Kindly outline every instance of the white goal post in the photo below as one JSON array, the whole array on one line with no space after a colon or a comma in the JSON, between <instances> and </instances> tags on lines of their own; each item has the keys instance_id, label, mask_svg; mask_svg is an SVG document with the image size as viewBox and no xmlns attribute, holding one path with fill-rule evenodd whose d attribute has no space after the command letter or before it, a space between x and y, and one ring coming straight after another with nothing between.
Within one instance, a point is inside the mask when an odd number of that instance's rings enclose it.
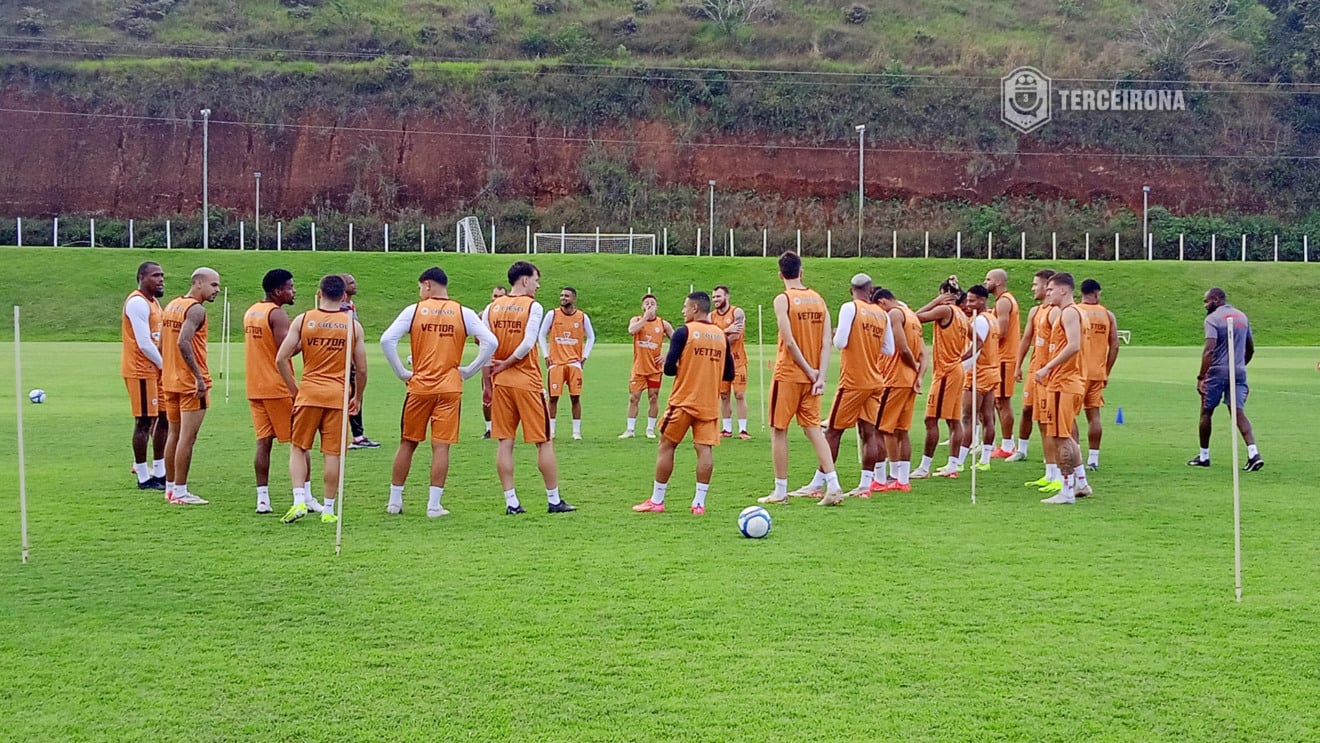
<instances>
[{"instance_id":1,"label":"white goal post","mask_svg":"<svg viewBox=\"0 0 1320 743\"><path fill-rule=\"evenodd\" d=\"M569 233L562 231L551 233L533 233L533 253L602 253L656 255L656 235L652 233L636 233L631 231L627 233Z\"/></svg>"},{"instance_id":2,"label":"white goal post","mask_svg":"<svg viewBox=\"0 0 1320 743\"><path fill-rule=\"evenodd\" d=\"M457 241L456 246L456 252L463 253L485 253L489 252L487 248L480 220L475 216L467 216L458 222L456 226Z\"/></svg>"}]
</instances>

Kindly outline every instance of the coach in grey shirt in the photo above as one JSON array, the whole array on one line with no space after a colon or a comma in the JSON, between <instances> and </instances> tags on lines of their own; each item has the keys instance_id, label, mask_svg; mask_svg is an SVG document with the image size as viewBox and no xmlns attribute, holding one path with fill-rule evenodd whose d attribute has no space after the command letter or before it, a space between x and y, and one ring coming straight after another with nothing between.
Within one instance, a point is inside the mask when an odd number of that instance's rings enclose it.
<instances>
[{"instance_id":1,"label":"coach in grey shirt","mask_svg":"<svg viewBox=\"0 0 1320 743\"><path fill-rule=\"evenodd\" d=\"M1205 339L1197 385L1201 398L1201 409L1199 427L1200 449L1197 457L1187 462L1190 467L1210 467L1210 444L1213 411L1221 404L1229 404L1229 394L1234 395L1237 408L1237 426L1248 448L1248 462L1242 467L1246 471L1258 471L1265 465L1256 445L1252 425L1244 410L1249 391L1246 367L1254 355L1254 346L1250 324L1245 314L1227 303L1225 291L1215 286L1204 294L1204 304L1207 315L1204 323ZM1234 349L1230 360L1228 338L1228 322L1231 317L1233 324ZM1234 367L1235 387L1230 390L1229 363Z\"/></svg>"}]
</instances>

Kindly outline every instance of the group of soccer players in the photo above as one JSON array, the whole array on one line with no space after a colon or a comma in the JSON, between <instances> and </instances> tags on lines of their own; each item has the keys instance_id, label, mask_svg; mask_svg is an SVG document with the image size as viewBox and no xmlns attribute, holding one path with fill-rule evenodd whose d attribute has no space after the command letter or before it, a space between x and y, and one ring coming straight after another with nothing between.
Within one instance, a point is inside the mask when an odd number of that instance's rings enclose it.
<instances>
[{"instance_id":1,"label":"group of soccer players","mask_svg":"<svg viewBox=\"0 0 1320 743\"><path fill-rule=\"evenodd\" d=\"M775 488L761 503L785 503L790 495L815 496L826 506L883 491L909 492L913 478L956 477L965 469L977 426L981 429L979 458L969 465L987 470L992 459L1025 460L1033 422L1041 432L1046 472L1030 484L1049 496L1043 503L1069 503L1091 493L1086 471L1098 468L1103 390L1119 349L1114 314L1099 303L1100 285L1090 278L1082 284L1082 304L1074 303L1074 277L1044 269L1033 276L1034 306L1020 327L1020 310L1003 269L990 270L983 283L962 291L955 276L941 283L937 296L915 311L864 273L851 277L851 299L838 309L836 324L822 296L804 284L800 257L787 252L778 259L784 290L773 299L779 342L768 403ZM393 373L407 384L387 508L392 515L404 511L404 487L417 446L429 436L432 452L427 516L441 517L451 446L457 442L463 381L480 373L488 436L498 440L496 462L508 514L526 513L514 486L514 438L519 427L525 442L535 445L550 514L576 510L559 496L554 419L562 393L571 397L573 439L580 439L583 368L596 341L590 318L577 307L577 290L566 286L549 314L536 300L541 275L533 263L515 262L480 314L449 298L446 272L430 267L418 277L419 300L402 310L379 341ZM351 277L334 273L319 280L315 307L291 319L285 309L297 297L292 273L276 268L263 277L264 298L244 312L246 386L256 439L257 513L270 513L269 470L273 442L289 442L293 503L283 519L290 524L314 512L333 523L343 449L364 446L359 426L350 445L343 414L360 415L367 374L365 335L349 298ZM648 393L647 438L660 438L651 497L632 508L640 512L662 512L675 449L690 432L697 452L697 485L690 511L702 515L713 468L713 448L723 438L747 438L745 312L730 303L730 288L721 284L710 294L695 290L684 301L680 328L659 317L656 297L648 293L627 327L634 343L625 439L634 437L642 392ZM134 468L139 488L163 490L170 504L205 505L187 486L193 448L210 398L205 305L220 293L220 276L209 267L194 270L188 292L160 308L165 274L157 262L139 266L138 287L124 303L122 369L134 413ZM788 428L795 419L811 445L819 468L810 484L788 491ZM856 428L863 464L858 485L845 493L835 467L844 432ZM909 431L927 372L931 375L924 420L926 433L921 461L913 471ZM324 502L312 496L309 453L319 439L324 461ZM841 355L837 391L822 422L822 398L834 349ZM932 470L941 420L948 426L949 461ZM1086 411L1090 457L1081 459L1076 418ZM1013 402L1016 382L1023 382L1022 423L1015 438ZM675 377L664 413L659 415L659 392L663 375ZM469 338L479 346L475 359L460 363ZM399 358L398 345L407 336L411 353L407 364ZM291 359L302 355L302 378L296 378ZM930 347L923 340L923 324L933 325ZM996 422L1004 434L999 448L994 447ZM147 464L147 445L154 438L155 457Z\"/></svg>"}]
</instances>

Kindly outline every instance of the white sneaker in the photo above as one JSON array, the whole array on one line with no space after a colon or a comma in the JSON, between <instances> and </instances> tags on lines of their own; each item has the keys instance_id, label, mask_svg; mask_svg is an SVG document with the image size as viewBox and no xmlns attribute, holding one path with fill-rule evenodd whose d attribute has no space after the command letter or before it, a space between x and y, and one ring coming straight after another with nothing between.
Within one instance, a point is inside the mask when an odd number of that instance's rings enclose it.
<instances>
[{"instance_id":1,"label":"white sneaker","mask_svg":"<svg viewBox=\"0 0 1320 743\"><path fill-rule=\"evenodd\" d=\"M1093 491L1088 482L1075 488L1075 497L1085 497L1093 495Z\"/></svg>"},{"instance_id":2,"label":"white sneaker","mask_svg":"<svg viewBox=\"0 0 1320 743\"><path fill-rule=\"evenodd\" d=\"M583 438L581 434L576 433L572 435L572 439L576 441L580 441L584 439Z\"/></svg>"},{"instance_id":3,"label":"white sneaker","mask_svg":"<svg viewBox=\"0 0 1320 743\"><path fill-rule=\"evenodd\" d=\"M758 498L758 503L765 504L786 504L788 501L787 496L774 493Z\"/></svg>"},{"instance_id":4,"label":"white sneaker","mask_svg":"<svg viewBox=\"0 0 1320 743\"><path fill-rule=\"evenodd\" d=\"M401 502L390 502L387 506L387 514L396 515L403 513L403 503Z\"/></svg>"},{"instance_id":5,"label":"white sneaker","mask_svg":"<svg viewBox=\"0 0 1320 743\"><path fill-rule=\"evenodd\" d=\"M651 439L655 439L656 435L654 429L647 429L645 433L646 438Z\"/></svg>"},{"instance_id":6,"label":"white sneaker","mask_svg":"<svg viewBox=\"0 0 1320 743\"><path fill-rule=\"evenodd\" d=\"M1023 452L1019 450L1016 450L1005 459L1006 462L1018 462L1027 460L1027 455Z\"/></svg>"},{"instance_id":7,"label":"white sneaker","mask_svg":"<svg viewBox=\"0 0 1320 743\"><path fill-rule=\"evenodd\" d=\"M630 439L635 437L635 431L631 430L626 430L616 438L623 439Z\"/></svg>"},{"instance_id":8,"label":"white sneaker","mask_svg":"<svg viewBox=\"0 0 1320 743\"><path fill-rule=\"evenodd\" d=\"M931 474L929 470L925 468L919 468L913 471L909 475L909 479L931 479Z\"/></svg>"},{"instance_id":9,"label":"white sneaker","mask_svg":"<svg viewBox=\"0 0 1320 743\"><path fill-rule=\"evenodd\" d=\"M184 494L183 496L175 496L170 503L186 505L205 505L210 502L196 495L189 492Z\"/></svg>"},{"instance_id":10,"label":"white sneaker","mask_svg":"<svg viewBox=\"0 0 1320 743\"><path fill-rule=\"evenodd\" d=\"M309 496L305 499L304 503L309 511L313 513L324 513L325 509L317 499Z\"/></svg>"},{"instance_id":11,"label":"white sneaker","mask_svg":"<svg viewBox=\"0 0 1320 743\"><path fill-rule=\"evenodd\" d=\"M256 514L268 514L273 512L271 507L268 502L258 503L256 510Z\"/></svg>"},{"instance_id":12,"label":"white sneaker","mask_svg":"<svg viewBox=\"0 0 1320 743\"><path fill-rule=\"evenodd\" d=\"M844 497L849 497L870 498L870 486L863 487L859 486L844 493Z\"/></svg>"},{"instance_id":13,"label":"white sneaker","mask_svg":"<svg viewBox=\"0 0 1320 743\"><path fill-rule=\"evenodd\" d=\"M437 518L449 515L450 512L441 506L433 509L428 507L427 512L428 518Z\"/></svg>"},{"instance_id":14,"label":"white sneaker","mask_svg":"<svg viewBox=\"0 0 1320 743\"><path fill-rule=\"evenodd\" d=\"M787 493L791 496L796 497L807 497L820 498L824 491L823 486L813 486L809 484Z\"/></svg>"},{"instance_id":15,"label":"white sneaker","mask_svg":"<svg viewBox=\"0 0 1320 743\"><path fill-rule=\"evenodd\" d=\"M1042 504L1075 504L1075 497L1066 495L1061 492L1048 498L1040 500Z\"/></svg>"},{"instance_id":16,"label":"white sneaker","mask_svg":"<svg viewBox=\"0 0 1320 743\"><path fill-rule=\"evenodd\" d=\"M934 474L934 476L956 479L959 475L960 469L956 464L946 464L945 466L937 470Z\"/></svg>"}]
</instances>

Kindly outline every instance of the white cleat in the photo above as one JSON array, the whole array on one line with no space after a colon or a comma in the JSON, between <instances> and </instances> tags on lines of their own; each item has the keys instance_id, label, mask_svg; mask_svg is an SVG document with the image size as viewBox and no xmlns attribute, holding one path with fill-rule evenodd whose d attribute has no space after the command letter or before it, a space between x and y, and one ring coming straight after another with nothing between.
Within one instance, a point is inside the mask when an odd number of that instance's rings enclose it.
<instances>
[{"instance_id":1,"label":"white cleat","mask_svg":"<svg viewBox=\"0 0 1320 743\"><path fill-rule=\"evenodd\" d=\"M655 439L656 435L654 429L646 429L645 434L646 438L651 439Z\"/></svg>"},{"instance_id":2,"label":"white cleat","mask_svg":"<svg viewBox=\"0 0 1320 743\"><path fill-rule=\"evenodd\" d=\"M192 493L186 493L182 496L175 496L170 502L177 505L206 505L210 502Z\"/></svg>"},{"instance_id":3,"label":"white cleat","mask_svg":"<svg viewBox=\"0 0 1320 743\"><path fill-rule=\"evenodd\" d=\"M787 503L788 499L786 495L772 493L769 495L758 498L758 503L765 504L775 504L782 505Z\"/></svg>"},{"instance_id":4,"label":"white cleat","mask_svg":"<svg viewBox=\"0 0 1320 743\"><path fill-rule=\"evenodd\" d=\"M823 487L815 486L809 484L801 487L788 493L791 497L806 497L817 498L821 497L824 491Z\"/></svg>"},{"instance_id":5,"label":"white cleat","mask_svg":"<svg viewBox=\"0 0 1320 743\"><path fill-rule=\"evenodd\" d=\"M1005 460L1007 462L1015 462L1026 461L1027 456L1023 451L1018 450L1009 455Z\"/></svg>"},{"instance_id":6,"label":"white cleat","mask_svg":"<svg viewBox=\"0 0 1320 743\"><path fill-rule=\"evenodd\" d=\"M437 518L449 515L450 512L442 506L435 508L427 508L427 514L428 518Z\"/></svg>"},{"instance_id":7,"label":"white cleat","mask_svg":"<svg viewBox=\"0 0 1320 743\"><path fill-rule=\"evenodd\" d=\"M387 505L386 513L392 515L400 515L403 511L403 502L392 502Z\"/></svg>"},{"instance_id":8,"label":"white cleat","mask_svg":"<svg viewBox=\"0 0 1320 743\"><path fill-rule=\"evenodd\" d=\"M304 503L309 511L312 513L324 513L326 508L315 498L310 496L305 499Z\"/></svg>"},{"instance_id":9,"label":"white cleat","mask_svg":"<svg viewBox=\"0 0 1320 743\"><path fill-rule=\"evenodd\" d=\"M819 506L838 506L842 504L845 496L841 490L833 490L824 494L821 499L817 504Z\"/></svg>"},{"instance_id":10,"label":"white cleat","mask_svg":"<svg viewBox=\"0 0 1320 743\"><path fill-rule=\"evenodd\" d=\"M954 464L948 464L935 472L933 476L954 479L958 478L959 474L961 468Z\"/></svg>"},{"instance_id":11,"label":"white cleat","mask_svg":"<svg viewBox=\"0 0 1320 743\"><path fill-rule=\"evenodd\" d=\"M635 438L636 434L633 430L626 430L616 438L623 439L628 439Z\"/></svg>"},{"instance_id":12,"label":"white cleat","mask_svg":"<svg viewBox=\"0 0 1320 743\"><path fill-rule=\"evenodd\" d=\"M910 479L931 479L931 474L929 470L925 468L919 468L916 470L911 472L909 476Z\"/></svg>"},{"instance_id":13,"label":"white cleat","mask_svg":"<svg viewBox=\"0 0 1320 743\"><path fill-rule=\"evenodd\" d=\"M1075 497L1085 497L1093 495L1093 491L1088 482L1087 484L1078 486L1075 490Z\"/></svg>"},{"instance_id":14,"label":"white cleat","mask_svg":"<svg viewBox=\"0 0 1320 743\"><path fill-rule=\"evenodd\" d=\"M575 441L582 441L583 439L582 435L580 434L573 434L571 438Z\"/></svg>"},{"instance_id":15,"label":"white cleat","mask_svg":"<svg viewBox=\"0 0 1320 743\"><path fill-rule=\"evenodd\" d=\"M1046 504L1058 505L1061 504L1074 504L1076 499L1072 496L1068 496L1061 492L1050 497L1041 500L1041 503Z\"/></svg>"},{"instance_id":16,"label":"white cleat","mask_svg":"<svg viewBox=\"0 0 1320 743\"><path fill-rule=\"evenodd\" d=\"M268 514L273 512L271 506L267 503L259 503L256 508L256 514Z\"/></svg>"},{"instance_id":17,"label":"white cleat","mask_svg":"<svg viewBox=\"0 0 1320 743\"><path fill-rule=\"evenodd\" d=\"M859 486L851 490L844 493L844 498L848 497L869 498L871 493L869 485L865 487Z\"/></svg>"}]
</instances>

